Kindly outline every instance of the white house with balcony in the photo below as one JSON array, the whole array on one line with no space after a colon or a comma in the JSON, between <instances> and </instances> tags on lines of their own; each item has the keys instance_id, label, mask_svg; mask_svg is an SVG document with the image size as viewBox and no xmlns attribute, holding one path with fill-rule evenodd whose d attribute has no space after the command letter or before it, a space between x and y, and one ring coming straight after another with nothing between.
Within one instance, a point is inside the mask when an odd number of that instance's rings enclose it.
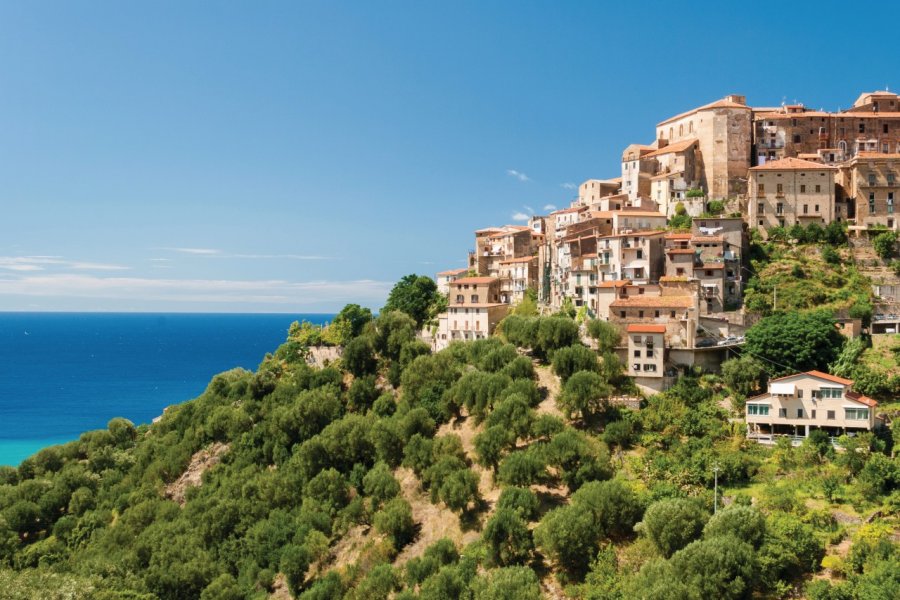
<instances>
[{"instance_id":1,"label":"white house with balcony","mask_svg":"<svg viewBox=\"0 0 900 600\"><path fill-rule=\"evenodd\" d=\"M746 405L747 436L761 443L773 443L778 436L789 436L795 444L799 444L815 429L823 430L833 439L841 435L872 431L876 425L876 401L861 394L852 391L853 381L818 371L807 371L770 380L768 391L764 394L748 399Z\"/></svg>"}]
</instances>

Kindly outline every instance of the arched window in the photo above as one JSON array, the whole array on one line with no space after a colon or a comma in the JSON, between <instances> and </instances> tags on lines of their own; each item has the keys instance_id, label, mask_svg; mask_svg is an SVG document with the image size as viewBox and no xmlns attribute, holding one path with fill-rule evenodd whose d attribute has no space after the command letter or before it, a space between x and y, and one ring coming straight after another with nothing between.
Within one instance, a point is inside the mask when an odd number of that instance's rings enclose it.
<instances>
[{"instance_id":1,"label":"arched window","mask_svg":"<svg viewBox=\"0 0 900 600\"><path fill-rule=\"evenodd\" d=\"M683 136L683 125L682 123L679 127L679 137Z\"/></svg>"},{"instance_id":2,"label":"arched window","mask_svg":"<svg viewBox=\"0 0 900 600\"><path fill-rule=\"evenodd\" d=\"M692 133L693 133L693 121L689 122L689 134Z\"/></svg>"},{"instance_id":3,"label":"arched window","mask_svg":"<svg viewBox=\"0 0 900 600\"><path fill-rule=\"evenodd\" d=\"M669 132L669 138L670 142L673 137L673 135L674 131L672 127L670 127Z\"/></svg>"},{"instance_id":4,"label":"arched window","mask_svg":"<svg viewBox=\"0 0 900 600\"><path fill-rule=\"evenodd\" d=\"M846 154L847 150L847 145L846 141L842 140L838 142L838 146L842 153Z\"/></svg>"}]
</instances>

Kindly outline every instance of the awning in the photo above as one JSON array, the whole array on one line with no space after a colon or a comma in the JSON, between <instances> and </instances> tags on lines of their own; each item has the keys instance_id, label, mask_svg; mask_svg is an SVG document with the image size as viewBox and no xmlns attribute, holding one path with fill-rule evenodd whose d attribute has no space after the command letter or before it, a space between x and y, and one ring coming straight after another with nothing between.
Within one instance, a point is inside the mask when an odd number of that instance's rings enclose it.
<instances>
[{"instance_id":1,"label":"awning","mask_svg":"<svg viewBox=\"0 0 900 600\"><path fill-rule=\"evenodd\" d=\"M782 395L794 395L795 391L795 384L791 383L771 383L769 391L771 394Z\"/></svg>"}]
</instances>

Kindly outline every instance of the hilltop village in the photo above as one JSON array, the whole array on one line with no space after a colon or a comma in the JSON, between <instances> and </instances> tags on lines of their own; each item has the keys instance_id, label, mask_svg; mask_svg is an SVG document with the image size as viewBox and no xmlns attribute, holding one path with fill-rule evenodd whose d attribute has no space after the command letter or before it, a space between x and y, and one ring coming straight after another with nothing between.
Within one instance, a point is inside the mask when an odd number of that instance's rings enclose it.
<instances>
[{"instance_id":1,"label":"hilltop village","mask_svg":"<svg viewBox=\"0 0 900 600\"><path fill-rule=\"evenodd\" d=\"M531 293L543 311L555 311L568 305L587 316L615 323L623 334L618 354L639 386L649 392L664 390L676 380L679 366L692 365L715 371L743 341L742 333L759 317L743 307L746 280L753 275L749 261L750 241L798 226L838 227L856 239L899 227L893 207L900 196L900 96L890 91L862 93L849 109L831 113L796 104L773 107L752 107L742 95L732 95L666 119L656 125L651 144L632 143L622 151L619 177L583 181L571 205L545 215L533 215L527 224L478 228L465 267L437 273L438 288L448 295L448 311L441 315L431 346L440 350L452 341L487 338L509 310ZM850 338L861 331L861 320L837 314L836 325ZM880 321L882 332L897 332L890 325Z\"/></svg>"}]
</instances>

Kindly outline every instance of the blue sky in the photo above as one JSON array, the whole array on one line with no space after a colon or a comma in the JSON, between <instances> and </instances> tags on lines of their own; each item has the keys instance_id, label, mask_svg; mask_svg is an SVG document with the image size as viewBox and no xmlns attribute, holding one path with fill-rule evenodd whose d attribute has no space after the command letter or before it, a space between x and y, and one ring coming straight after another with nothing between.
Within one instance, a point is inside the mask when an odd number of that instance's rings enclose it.
<instances>
[{"instance_id":1,"label":"blue sky","mask_svg":"<svg viewBox=\"0 0 900 600\"><path fill-rule=\"evenodd\" d=\"M744 3L624 3L574 2L0 2L0 310L331 312L352 301L378 308L393 282L409 272L428 274L463 265L476 228L512 222L513 217L567 204L575 193L571 186L591 177L615 177L621 150L631 142L651 142L656 122L732 92L745 94L751 104L772 106L796 100L827 111L849 106L861 91L900 87L896 69L900 52L893 26L900 10L883 2L877 10L847 10L847 4L791 2L778 8Z\"/></svg>"}]
</instances>

